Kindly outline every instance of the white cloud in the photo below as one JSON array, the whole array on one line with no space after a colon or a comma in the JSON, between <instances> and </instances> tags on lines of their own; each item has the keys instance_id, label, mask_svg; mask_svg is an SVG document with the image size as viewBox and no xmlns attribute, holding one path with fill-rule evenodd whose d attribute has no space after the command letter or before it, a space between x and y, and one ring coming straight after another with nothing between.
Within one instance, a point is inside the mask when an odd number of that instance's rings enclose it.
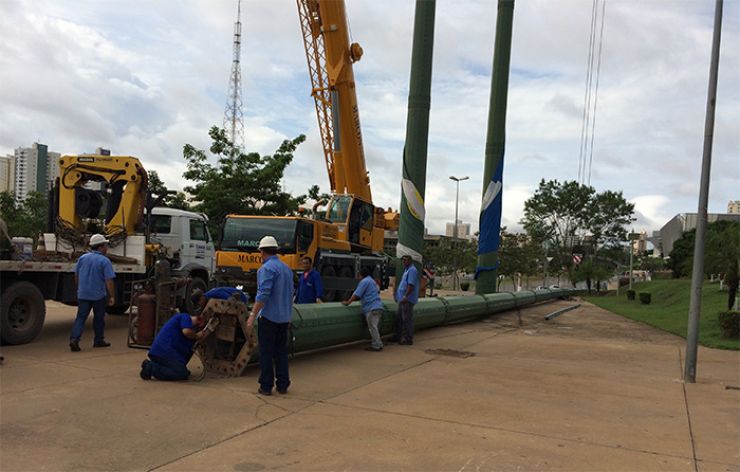
<instances>
[{"instance_id":1,"label":"white cloud","mask_svg":"<svg viewBox=\"0 0 740 472\"><path fill-rule=\"evenodd\" d=\"M3 0L0 4L0 154L40 139L54 150L70 153L90 151L99 146L138 156L173 188L182 188L182 147L186 142L207 149L209 126L222 123L231 58L231 41L236 2L178 2L142 1L135 8L123 1ZM637 205L640 221L648 229L657 229L676 212L695 211L701 158L712 21L713 2L646 2L608 1L591 182L599 190L620 190ZM515 5L508 107L503 224L518 230L523 204L541 179L574 180L577 173L591 3L536 0ZM480 204L497 2L486 0L437 2L426 194L428 228L439 233L454 216L454 186L448 175L469 175L472 179L461 184L460 215L476 229ZM308 136L285 175L286 188L300 194L313 184L329 189L294 1L281 0L268 2L243 1L242 67L244 112L248 149L271 154L282 140L303 133ZM405 137L414 2L348 1L352 39L361 43L366 53L355 68L366 156L376 204L398 207L402 156ZM740 92L740 51L733 46L740 41L740 2L726 2L709 211L724 211L727 200L738 199Z\"/></svg>"}]
</instances>

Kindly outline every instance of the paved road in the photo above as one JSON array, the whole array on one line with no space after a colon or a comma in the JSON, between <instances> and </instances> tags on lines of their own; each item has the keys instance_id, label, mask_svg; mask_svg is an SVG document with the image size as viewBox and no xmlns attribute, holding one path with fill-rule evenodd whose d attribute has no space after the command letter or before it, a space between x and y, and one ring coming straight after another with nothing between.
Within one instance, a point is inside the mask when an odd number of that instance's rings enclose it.
<instances>
[{"instance_id":1,"label":"paved road","mask_svg":"<svg viewBox=\"0 0 740 472\"><path fill-rule=\"evenodd\" d=\"M137 373L145 352L126 348L125 317L108 317L109 349L91 349L91 325L87 328L80 353L69 353L66 340L74 311L50 303L49 320L40 339L29 345L2 348L6 363L0 368L0 471L33 470L359 470L675 470L740 470L740 390L726 388L740 386L740 353L703 349L699 351L698 383L686 386L680 381L684 340L587 305L545 323L543 315L571 303L562 301L501 314L483 321L432 329L418 334L415 346L389 346L381 353L365 352L362 343L299 356L291 361L293 384L288 396L257 397L256 368L249 368L242 378L209 377L202 382L166 383L140 380Z\"/></svg>"}]
</instances>

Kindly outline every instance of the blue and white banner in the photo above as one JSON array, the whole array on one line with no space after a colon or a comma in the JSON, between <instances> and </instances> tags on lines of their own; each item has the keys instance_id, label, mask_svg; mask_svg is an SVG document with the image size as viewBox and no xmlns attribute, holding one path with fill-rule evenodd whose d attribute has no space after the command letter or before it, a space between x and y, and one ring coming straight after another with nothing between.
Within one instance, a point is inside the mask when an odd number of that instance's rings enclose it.
<instances>
[{"instance_id":1,"label":"blue and white banner","mask_svg":"<svg viewBox=\"0 0 740 472\"><path fill-rule=\"evenodd\" d=\"M479 255L497 251L500 243L500 234L502 211L502 204L503 170L504 160L502 155L491 181L489 183L483 196L479 224L479 238L478 253ZM477 267L476 272L476 278L481 271L496 270L498 263L492 267Z\"/></svg>"}]
</instances>

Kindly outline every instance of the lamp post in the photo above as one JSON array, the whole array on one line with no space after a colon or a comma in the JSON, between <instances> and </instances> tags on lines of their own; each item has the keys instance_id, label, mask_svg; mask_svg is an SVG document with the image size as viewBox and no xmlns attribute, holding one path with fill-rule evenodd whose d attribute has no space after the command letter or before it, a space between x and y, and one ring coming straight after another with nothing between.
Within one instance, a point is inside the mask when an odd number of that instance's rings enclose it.
<instances>
[{"instance_id":1,"label":"lamp post","mask_svg":"<svg viewBox=\"0 0 740 472\"><path fill-rule=\"evenodd\" d=\"M453 246L457 242L458 236L458 215L459 193L459 185L460 181L468 180L470 178L468 176L460 177L451 176L448 178L456 182L456 190L455 213L454 227L453 240ZM458 269L458 261L457 250L454 253L454 265L453 290L455 290L459 287L457 271Z\"/></svg>"}]
</instances>

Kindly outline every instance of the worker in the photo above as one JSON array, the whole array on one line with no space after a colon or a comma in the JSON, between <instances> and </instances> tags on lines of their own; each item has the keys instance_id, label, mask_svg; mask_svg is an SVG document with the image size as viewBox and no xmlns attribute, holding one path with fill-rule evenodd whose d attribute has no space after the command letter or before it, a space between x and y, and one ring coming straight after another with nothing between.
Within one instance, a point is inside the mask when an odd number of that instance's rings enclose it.
<instances>
[{"instance_id":1,"label":"worker","mask_svg":"<svg viewBox=\"0 0 740 472\"><path fill-rule=\"evenodd\" d=\"M396 320L396 333L395 340L404 345L413 345L413 307L418 302L419 284L419 279L417 270L413 264L411 256L407 255L402 255L402 262L405 269L397 288L394 297L398 304Z\"/></svg>"},{"instance_id":2,"label":"worker","mask_svg":"<svg viewBox=\"0 0 740 472\"><path fill-rule=\"evenodd\" d=\"M323 287L320 274L313 269L312 259L308 256L304 256L301 261L303 272L299 279L298 288L296 293L295 302L299 304L316 303L322 303L323 291Z\"/></svg>"},{"instance_id":3,"label":"worker","mask_svg":"<svg viewBox=\"0 0 740 472\"><path fill-rule=\"evenodd\" d=\"M265 236L260 241L258 248L260 250L263 263L257 274L257 291L254 304L247 320L247 336L251 334L255 320L259 316L258 331L260 374L258 394L271 395L274 384L279 394L286 394L290 383L288 364L288 329L292 314L293 286L293 272L277 256L278 243L273 236Z\"/></svg>"},{"instance_id":4,"label":"worker","mask_svg":"<svg viewBox=\"0 0 740 472\"><path fill-rule=\"evenodd\" d=\"M203 309L209 300L213 298L223 300L227 300L230 298L234 298L248 305L249 297L242 291L233 287L216 287L204 293L201 289L197 289L192 292L191 299L192 304L199 312Z\"/></svg>"},{"instance_id":5,"label":"worker","mask_svg":"<svg viewBox=\"0 0 740 472\"><path fill-rule=\"evenodd\" d=\"M372 275L372 270L368 267L361 267L361 279L350 298L341 302L346 306L350 305L353 301L361 300L361 304L371 338L371 345L364 350L378 352L383 349L383 345L379 331L379 325L383 312L384 308L380 298L380 294L378 286Z\"/></svg>"},{"instance_id":6,"label":"worker","mask_svg":"<svg viewBox=\"0 0 740 472\"><path fill-rule=\"evenodd\" d=\"M204 325L204 316L199 313L193 315L185 313L178 313L170 318L159 331L153 342L148 354L148 358L143 361L141 365L140 377L145 380L149 380L153 377L159 380L172 381L187 380L190 374L187 365L193 353L193 348L196 341L201 339L207 334L202 329Z\"/></svg>"},{"instance_id":7,"label":"worker","mask_svg":"<svg viewBox=\"0 0 740 472\"><path fill-rule=\"evenodd\" d=\"M72 328L69 345L71 352L80 352L79 342L91 309L93 310L94 348L102 348L111 346L104 336L106 306L113 306L115 302L113 279L115 275L111 261L106 257L109 241L101 234L93 234L90 239L89 243L91 250L80 257L74 269L74 279L77 286L77 296L78 306L77 315Z\"/></svg>"}]
</instances>

